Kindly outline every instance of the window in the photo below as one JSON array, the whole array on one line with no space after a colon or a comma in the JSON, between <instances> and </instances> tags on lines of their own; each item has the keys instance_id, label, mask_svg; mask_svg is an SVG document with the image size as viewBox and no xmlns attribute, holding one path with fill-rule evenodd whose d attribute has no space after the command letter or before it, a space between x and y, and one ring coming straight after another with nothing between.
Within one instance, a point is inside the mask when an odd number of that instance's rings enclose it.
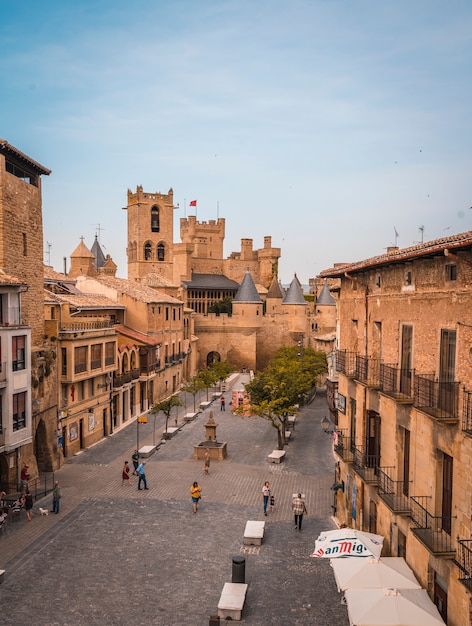
<instances>
[{"instance_id":1,"label":"window","mask_svg":"<svg viewBox=\"0 0 472 626\"><path fill-rule=\"evenodd\" d=\"M448 534L451 535L452 499L453 471L453 458L443 452L442 491L442 530Z\"/></svg>"},{"instance_id":2,"label":"window","mask_svg":"<svg viewBox=\"0 0 472 626\"><path fill-rule=\"evenodd\" d=\"M65 348L61 348L61 359L62 363L61 368L61 374L64 376L68 375L67 374L67 349Z\"/></svg>"},{"instance_id":3,"label":"window","mask_svg":"<svg viewBox=\"0 0 472 626\"><path fill-rule=\"evenodd\" d=\"M168 321L169 321L169 307L165 307L165 320Z\"/></svg>"},{"instance_id":4,"label":"window","mask_svg":"<svg viewBox=\"0 0 472 626\"><path fill-rule=\"evenodd\" d=\"M105 366L114 365L115 361L115 343L113 342L107 342L105 345Z\"/></svg>"},{"instance_id":5,"label":"window","mask_svg":"<svg viewBox=\"0 0 472 626\"><path fill-rule=\"evenodd\" d=\"M87 346L80 347L76 347L74 350L74 374L82 373L87 371Z\"/></svg>"},{"instance_id":6,"label":"window","mask_svg":"<svg viewBox=\"0 0 472 626\"><path fill-rule=\"evenodd\" d=\"M151 260L152 258L152 247L151 243L147 242L144 247L144 256L145 260Z\"/></svg>"},{"instance_id":7,"label":"window","mask_svg":"<svg viewBox=\"0 0 472 626\"><path fill-rule=\"evenodd\" d=\"M411 285L412 283L412 272L408 270L408 271L405 272L405 285Z\"/></svg>"},{"instance_id":8,"label":"window","mask_svg":"<svg viewBox=\"0 0 472 626\"><path fill-rule=\"evenodd\" d=\"M12 339L12 366L14 371L24 370L26 366L25 361L25 350L26 336L13 336Z\"/></svg>"},{"instance_id":9,"label":"window","mask_svg":"<svg viewBox=\"0 0 472 626\"><path fill-rule=\"evenodd\" d=\"M457 280L457 266L454 264L446 264L445 266L446 280L449 281L453 281Z\"/></svg>"},{"instance_id":10,"label":"window","mask_svg":"<svg viewBox=\"0 0 472 626\"><path fill-rule=\"evenodd\" d=\"M31 174L27 172L21 168L15 165L9 161L6 161L6 171L20 179L24 182L36 186L38 185L38 177Z\"/></svg>"},{"instance_id":11,"label":"window","mask_svg":"<svg viewBox=\"0 0 472 626\"><path fill-rule=\"evenodd\" d=\"M376 277L375 283L376 287L380 288L381 286L381 277L379 273Z\"/></svg>"},{"instance_id":12,"label":"window","mask_svg":"<svg viewBox=\"0 0 472 626\"><path fill-rule=\"evenodd\" d=\"M157 255L158 261L162 261L161 262L165 260L165 247L163 243L159 243L157 247Z\"/></svg>"},{"instance_id":13,"label":"window","mask_svg":"<svg viewBox=\"0 0 472 626\"><path fill-rule=\"evenodd\" d=\"M151 231L154 232L159 232L160 228L159 219L159 211L158 207L154 206L153 206L151 210Z\"/></svg>"},{"instance_id":14,"label":"window","mask_svg":"<svg viewBox=\"0 0 472 626\"><path fill-rule=\"evenodd\" d=\"M26 392L22 392L17 394L14 394L12 399L13 403L13 431L17 431L26 427Z\"/></svg>"},{"instance_id":15,"label":"window","mask_svg":"<svg viewBox=\"0 0 472 626\"><path fill-rule=\"evenodd\" d=\"M91 346L91 369L97 369L102 367L102 344L95 344Z\"/></svg>"}]
</instances>

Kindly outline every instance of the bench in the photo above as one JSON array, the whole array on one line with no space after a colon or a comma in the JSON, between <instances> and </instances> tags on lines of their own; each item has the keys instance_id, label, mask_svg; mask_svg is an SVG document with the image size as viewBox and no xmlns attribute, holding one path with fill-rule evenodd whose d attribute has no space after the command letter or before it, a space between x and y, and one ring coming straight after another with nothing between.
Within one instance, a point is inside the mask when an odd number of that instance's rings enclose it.
<instances>
[{"instance_id":1,"label":"bench","mask_svg":"<svg viewBox=\"0 0 472 626\"><path fill-rule=\"evenodd\" d=\"M267 459L269 463L281 463L281 462L284 458L286 453L285 450L273 450L271 454L268 455Z\"/></svg>"},{"instance_id":2,"label":"bench","mask_svg":"<svg viewBox=\"0 0 472 626\"><path fill-rule=\"evenodd\" d=\"M189 412L191 413L186 413L184 416L184 421L187 422L193 421L197 416L198 414L198 412Z\"/></svg>"},{"instance_id":3,"label":"bench","mask_svg":"<svg viewBox=\"0 0 472 626\"><path fill-rule=\"evenodd\" d=\"M0 568L0 584L3 583L4 579L5 570L1 570Z\"/></svg>"},{"instance_id":4,"label":"bench","mask_svg":"<svg viewBox=\"0 0 472 626\"><path fill-rule=\"evenodd\" d=\"M200 403L200 409L203 411L211 405L211 401L205 401Z\"/></svg>"},{"instance_id":5,"label":"bench","mask_svg":"<svg viewBox=\"0 0 472 626\"><path fill-rule=\"evenodd\" d=\"M142 446L138 451L140 457L147 458L155 451L156 447L157 446L145 445L147 446Z\"/></svg>"},{"instance_id":6,"label":"bench","mask_svg":"<svg viewBox=\"0 0 472 626\"><path fill-rule=\"evenodd\" d=\"M219 399L222 395L222 392L216 392L212 394L212 399L215 400Z\"/></svg>"},{"instance_id":7,"label":"bench","mask_svg":"<svg viewBox=\"0 0 472 626\"><path fill-rule=\"evenodd\" d=\"M295 429L295 425L297 418L297 416L295 415L291 415L287 417L288 422L288 426L292 428L293 429Z\"/></svg>"},{"instance_id":8,"label":"bench","mask_svg":"<svg viewBox=\"0 0 472 626\"><path fill-rule=\"evenodd\" d=\"M165 439L169 439L173 437L179 430L179 428L177 427L169 427L168 426L167 431L163 431L163 438Z\"/></svg>"},{"instance_id":9,"label":"bench","mask_svg":"<svg viewBox=\"0 0 472 626\"><path fill-rule=\"evenodd\" d=\"M218 604L218 616L222 619L226 620L227 619L238 621L240 621L248 585L244 583L225 583Z\"/></svg>"},{"instance_id":10,"label":"bench","mask_svg":"<svg viewBox=\"0 0 472 626\"><path fill-rule=\"evenodd\" d=\"M285 441L288 443L290 440L292 435L292 431L285 431Z\"/></svg>"},{"instance_id":11,"label":"bench","mask_svg":"<svg viewBox=\"0 0 472 626\"><path fill-rule=\"evenodd\" d=\"M254 545L258 546L261 545L264 534L265 526L265 521L254 521L251 520L247 521L243 538L243 545Z\"/></svg>"}]
</instances>

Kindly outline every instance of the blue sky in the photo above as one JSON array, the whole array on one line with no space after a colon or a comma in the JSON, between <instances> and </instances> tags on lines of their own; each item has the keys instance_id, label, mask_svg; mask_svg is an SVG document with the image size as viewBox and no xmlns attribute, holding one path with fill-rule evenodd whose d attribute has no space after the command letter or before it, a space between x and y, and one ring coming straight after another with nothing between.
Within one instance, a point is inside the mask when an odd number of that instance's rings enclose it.
<instances>
[{"instance_id":1,"label":"blue sky","mask_svg":"<svg viewBox=\"0 0 472 626\"><path fill-rule=\"evenodd\" d=\"M44 259L60 271L82 236L91 248L99 223L101 244L117 263L119 276L126 276L126 191L142 184L145 191L166 193L172 186L177 204L174 240L179 240L178 219L195 212L187 204L196 198L198 220L226 217L225 256L240 249L240 238L252 237L255 249L263 246L263 237L271 234L273 246L281 246L280 278L288 283L296 272L302 282L337 262L358 260L383 253L388 245L407 247L422 239L426 241L472 229L472 5L470 1L402 0L392 3L375 0L208 0L193 1L99 0L29 2L2 5L0 23L0 136L53 171L43 181Z\"/></svg>"}]
</instances>

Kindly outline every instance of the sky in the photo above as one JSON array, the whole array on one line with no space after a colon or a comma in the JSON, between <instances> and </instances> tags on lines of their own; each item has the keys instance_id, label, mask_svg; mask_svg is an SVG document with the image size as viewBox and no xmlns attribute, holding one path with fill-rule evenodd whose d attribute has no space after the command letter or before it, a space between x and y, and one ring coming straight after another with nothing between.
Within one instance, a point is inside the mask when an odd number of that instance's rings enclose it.
<instances>
[{"instance_id":1,"label":"sky","mask_svg":"<svg viewBox=\"0 0 472 626\"><path fill-rule=\"evenodd\" d=\"M82 237L90 249L97 234L103 249L118 265L118 276L126 277L126 193L141 184L146 193L174 191L175 212L174 241L179 241L179 219L196 213L198 221L226 218L225 256L240 250L241 238L252 238L254 249L263 248L264 236L271 235L273 247L280 247L279 278L288 284L296 273L302 284L337 262L351 262L383 254L388 246L406 247L472 229L472 10L471 0L398 0L394 3L375 0L146 0L55 0L8 3L0 0L0 137L53 171L42 179L45 262L60 272ZM188 204L197 199L196 210Z\"/></svg>"}]
</instances>

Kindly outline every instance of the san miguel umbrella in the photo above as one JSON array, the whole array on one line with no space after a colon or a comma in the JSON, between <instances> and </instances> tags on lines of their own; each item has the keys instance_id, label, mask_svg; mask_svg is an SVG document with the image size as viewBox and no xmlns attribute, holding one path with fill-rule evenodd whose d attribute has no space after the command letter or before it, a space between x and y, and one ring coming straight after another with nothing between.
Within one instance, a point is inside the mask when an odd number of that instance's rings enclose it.
<instances>
[{"instance_id":1,"label":"san miguel umbrella","mask_svg":"<svg viewBox=\"0 0 472 626\"><path fill-rule=\"evenodd\" d=\"M403 557L386 557L378 559L372 557L364 559L355 559L351 558L341 559L333 559L331 563L339 592L349 589L382 588L411 589L422 589L413 572Z\"/></svg>"},{"instance_id":2,"label":"san miguel umbrella","mask_svg":"<svg viewBox=\"0 0 472 626\"><path fill-rule=\"evenodd\" d=\"M444 623L436 607L424 589L348 589L345 593L349 618L351 626L444 626Z\"/></svg>"},{"instance_id":3,"label":"san miguel umbrella","mask_svg":"<svg viewBox=\"0 0 472 626\"><path fill-rule=\"evenodd\" d=\"M321 533L315 543L315 547L313 552L310 556L318 558L333 558L350 556L353 557L372 557L380 558L384 538L382 536L350 528L346 528L329 531L325 531Z\"/></svg>"}]
</instances>

